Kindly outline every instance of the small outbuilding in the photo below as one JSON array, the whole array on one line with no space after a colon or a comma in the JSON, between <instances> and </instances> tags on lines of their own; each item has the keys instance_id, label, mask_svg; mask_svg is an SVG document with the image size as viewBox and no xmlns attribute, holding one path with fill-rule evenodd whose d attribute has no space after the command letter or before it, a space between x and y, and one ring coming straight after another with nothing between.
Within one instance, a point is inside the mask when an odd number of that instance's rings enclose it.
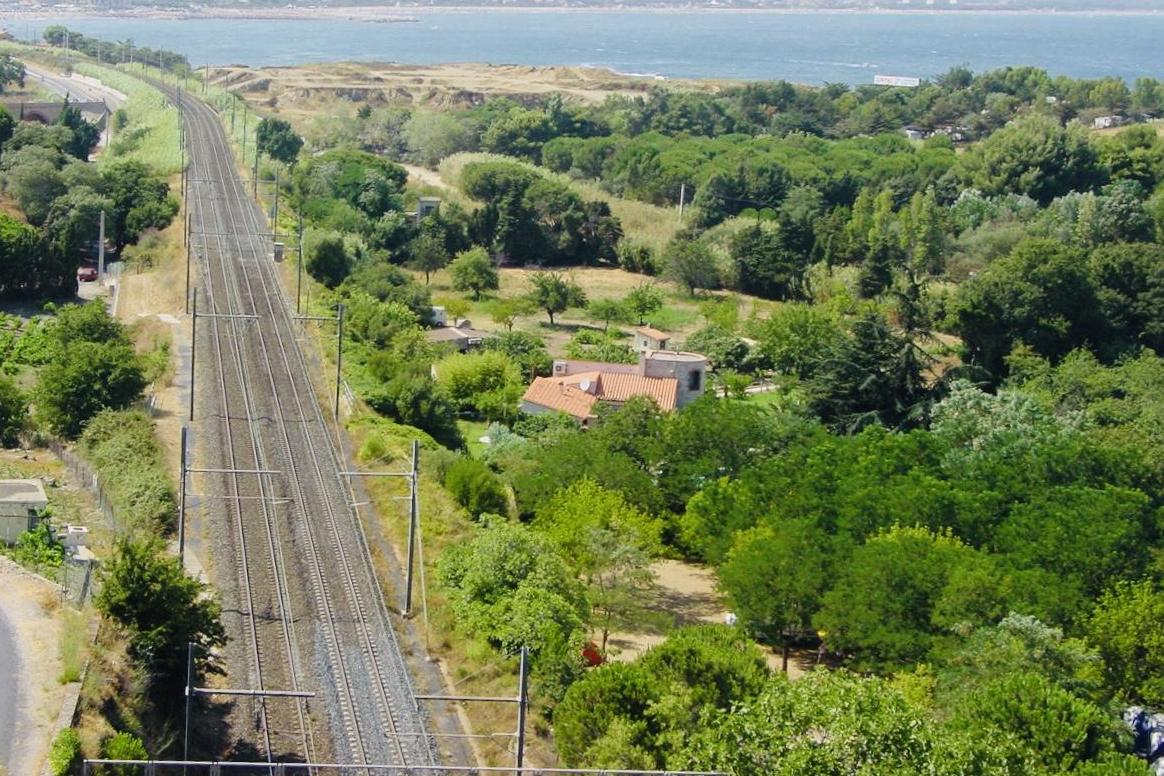
<instances>
[{"instance_id":1,"label":"small outbuilding","mask_svg":"<svg viewBox=\"0 0 1164 776\"><path fill-rule=\"evenodd\" d=\"M444 326L439 328L431 329L426 332L426 339L433 345L451 344L459 351L464 352L481 346L490 334L484 331L473 329L468 321L460 321L456 326Z\"/></svg>"},{"instance_id":2,"label":"small outbuilding","mask_svg":"<svg viewBox=\"0 0 1164 776\"><path fill-rule=\"evenodd\" d=\"M37 480L0 480L0 539L9 545L14 544L21 534L37 527L44 517L48 502L42 483Z\"/></svg>"}]
</instances>

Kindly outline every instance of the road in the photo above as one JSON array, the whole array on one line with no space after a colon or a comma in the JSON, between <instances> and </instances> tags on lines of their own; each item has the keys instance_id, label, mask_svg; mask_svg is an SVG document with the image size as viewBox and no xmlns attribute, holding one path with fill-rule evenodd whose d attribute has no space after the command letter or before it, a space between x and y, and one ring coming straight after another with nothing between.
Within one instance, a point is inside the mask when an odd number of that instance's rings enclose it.
<instances>
[{"instance_id":1,"label":"road","mask_svg":"<svg viewBox=\"0 0 1164 776\"><path fill-rule=\"evenodd\" d=\"M98 81L76 74L66 75L54 72L25 62L26 78L39 82L48 90L76 101L104 101L112 112L121 107L127 99L125 95L102 84Z\"/></svg>"},{"instance_id":2,"label":"road","mask_svg":"<svg viewBox=\"0 0 1164 776\"><path fill-rule=\"evenodd\" d=\"M431 765L436 747L413 700L412 683L394 634L349 487L340 472L350 467L338 452L309 376L313 371L297 341L298 331L270 259L272 244L265 218L243 187L218 117L204 102L170 93L182 105L190 160L188 200L193 250L199 264L194 434L196 467L231 472L205 475L194 486L203 496L203 517L231 644L227 651L228 684L237 688L314 692L313 701L279 698L238 704L229 720L237 751L248 745L270 761L333 759L352 764Z\"/></svg>"},{"instance_id":3,"label":"road","mask_svg":"<svg viewBox=\"0 0 1164 776\"><path fill-rule=\"evenodd\" d=\"M0 598L0 730L9 731L16 731L25 699L18 684L18 679L21 675L21 653L11 624L3 606L3 598ZM12 735L0 736L0 768L7 768L8 772L15 773L13 759L16 736Z\"/></svg>"}]
</instances>

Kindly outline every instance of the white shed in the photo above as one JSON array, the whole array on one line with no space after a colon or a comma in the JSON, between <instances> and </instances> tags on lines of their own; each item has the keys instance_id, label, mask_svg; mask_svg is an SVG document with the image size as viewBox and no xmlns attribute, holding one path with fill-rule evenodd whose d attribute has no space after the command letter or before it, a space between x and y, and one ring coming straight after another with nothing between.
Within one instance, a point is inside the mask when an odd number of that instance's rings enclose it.
<instances>
[{"instance_id":1,"label":"white shed","mask_svg":"<svg viewBox=\"0 0 1164 776\"><path fill-rule=\"evenodd\" d=\"M42 513L46 509L48 502L41 482L37 480L0 480L0 540L12 545L21 533L35 528L40 522Z\"/></svg>"}]
</instances>

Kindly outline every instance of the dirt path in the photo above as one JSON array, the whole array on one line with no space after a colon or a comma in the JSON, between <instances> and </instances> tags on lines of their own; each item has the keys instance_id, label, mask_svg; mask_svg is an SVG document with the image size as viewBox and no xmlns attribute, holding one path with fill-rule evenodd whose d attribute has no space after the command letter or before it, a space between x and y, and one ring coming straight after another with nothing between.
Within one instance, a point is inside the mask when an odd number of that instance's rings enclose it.
<instances>
[{"instance_id":1,"label":"dirt path","mask_svg":"<svg viewBox=\"0 0 1164 776\"><path fill-rule=\"evenodd\" d=\"M0 706L5 707L6 716L0 716L0 739L0 763L9 775L39 773L49 746L53 726L62 704L65 689L57 680L61 672L58 644L62 627L57 593L54 587L29 574L6 558L0 558L0 615L8 631L0 635L0 674L11 680L11 685L0 685Z\"/></svg>"},{"instance_id":2,"label":"dirt path","mask_svg":"<svg viewBox=\"0 0 1164 776\"><path fill-rule=\"evenodd\" d=\"M452 190L451 186L441 178L438 172L421 166L408 164L400 164L407 171L409 178L424 184L444 190Z\"/></svg>"},{"instance_id":3,"label":"dirt path","mask_svg":"<svg viewBox=\"0 0 1164 776\"><path fill-rule=\"evenodd\" d=\"M716 588L715 574L711 569L675 560L664 560L654 563L651 569L655 576L655 584L649 595L648 607L651 616L643 616L641 630L611 632L608 641L608 659L628 663L650 648L663 642L672 627L705 623L724 623L729 613L725 603ZM814 665L815 652L794 649L789 664L789 677L796 680ZM781 670L781 655L761 645L767 665L774 671ZM601 641L601 632L590 634L595 643Z\"/></svg>"}]
</instances>

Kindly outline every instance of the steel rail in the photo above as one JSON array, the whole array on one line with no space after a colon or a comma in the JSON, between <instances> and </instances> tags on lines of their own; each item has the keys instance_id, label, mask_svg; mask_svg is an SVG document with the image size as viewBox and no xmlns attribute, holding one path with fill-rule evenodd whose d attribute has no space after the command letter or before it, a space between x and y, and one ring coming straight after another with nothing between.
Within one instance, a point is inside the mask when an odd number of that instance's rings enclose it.
<instances>
[{"instance_id":1,"label":"steel rail","mask_svg":"<svg viewBox=\"0 0 1164 776\"><path fill-rule=\"evenodd\" d=\"M387 619L387 610L375 580L363 583L371 588L380 622L372 623L357 571L346 551L334 499L326 496L343 489L338 458L309 381L304 356L295 343L285 298L280 306L272 300L282 299L264 250L259 249L254 237L266 230L258 227L256 205L244 199L234 168L222 160L222 142L210 144L219 173L224 180L224 193L212 200L227 213L232 225L238 216L252 223L234 231L239 249L239 265L230 269L235 292L241 295L244 287L254 310L263 299L270 314L262 316L251 340L256 345L256 354L268 367L265 371L277 410L274 414L289 464L295 461L296 448L287 424L283 395L277 383L268 339L275 341L290 391L289 398L305 427L310 424L325 443L321 446L311 443L307 429L300 429L307 443L297 448L310 456L308 469L314 474L311 506L319 504L341 573L357 639L368 665L362 666L375 681L375 695L384 732L402 765L433 761L431 741L424 747L421 757L406 755L396 721L401 714L384 674L383 653L372 630L373 623L390 644L389 653L400 680L410 687L407 672ZM312 579L317 591L329 590L320 556L306 491L296 476L290 477L291 488L297 491L296 505L302 512ZM338 672L346 697L341 699L341 716L348 717L349 725L359 726L354 689L343 660L333 660L329 666ZM340 623L330 607L330 594L316 597L330 642L337 642ZM371 561L356 516L348 511L365 574L371 575ZM221 129L206 108L199 108L197 121L203 131L221 134ZM368 764L367 743L356 728L354 747L356 759ZM319 447L327 449L330 467L321 460ZM415 728L424 731L418 714ZM246 235L246 244L237 236Z\"/></svg>"},{"instance_id":2,"label":"steel rail","mask_svg":"<svg viewBox=\"0 0 1164 776\"><path fill-rule=\"evenodd\" d=\"M231 513L238 543L237 566L247 604L246 624L250 635L250 650L257 686L266 687L264 658L256 612L257 604L247 547L247 533L241 499L259 498L266 533L270 580L274 587L282 645L286 658L286 673L293 690L299 689L294 630L294 619L276 551L274 517L271 505L273 498L265 476L259 476L257 497L241 493L237 473L231 477L231 489L235 498ZM243 398L250 459L255 461L255 470L263 469L265 464L255 423L256 405L249 389L245 359L242 354L239 319L229 319L233 336L227 338L229 354L237 375L238 394ZM225 447L234 468L239 468L233 423L229 413L224 411L231 405L231 392L227 384L228 369L223 354L223 335L218 319L214 319L212 328L223 413L221 427L227 442ZM223 237L215 237L219 268L225 285L226 309L242 315L243 311L237 298L232 302L225 268L234 263L226 260L230 250ZM204 192L195 199L197 218L204 232L209 219L218 225L220 214L213 192ZM295 702L302 756L309 761L314 755L310 727L307 723L303 702ZM215 287L216 274L204 241L200 261L204 264L203 275L212 311L220 309ZM276 755L272 743L266 698L259 700L259 723L268 761L273 761ZM210 171L211 159L200 154L191 154L191 164ZM196 119L188 117L192 125Z\"/></svg>"},{"instance_id":3,"label":"steel rail","mask_svg":"<svg viewBox=\"0 0 1164 776\"><path fill-rule=\"evenodd\" d=\"M312 530L305 530L308 565L316 607L321 616L329 665L340 673L340 682L347 691L341 694L340 724L353 757L358 757L361 746L361 730L350 680L346 674L346 666L336 626L337 617L333 610L317 545ZM274 417L278 419L283 449L277 453L285 456L294 502L306 504L306 495L298 485L298 479L293 470L293 446L282 409L281 392L275 382L275 371L271 362L261 325L248 334L258 337L256 356L266 365L265 376L275 408ZM237 203L225 208L231 224L240 211L246 212L250 203L244 201L232 185L232 168L222 159L225 155L218 143L208 143L223 182L224 194L215 201L224 203L231 194ZM245 233L245 229L234 229L237 262L232 262L223 272L231 272L228 287L241 296L241 287L248 282L245 275L236 264L246 259L243 241L237 236ZM213 138L218 121L206 115L208 109L197 108L200 122L204 122L207 135ZM309 525L309 511L304 507L302 518L305 524Z\"/></svg>"},{"instance_id":4,"label":"steel rail","mask_svg":"<svg viewBox=\"0 0 1164 776\"><path fill-rule=\"evenodd\" d=\"M402 765L409 764L398 732L397 719L400 715L381 670L381 654L370 628L365 594L361 590L349 555L344 548L334 498L322 498L321 502L331 544L343 576L344 590L351 607L361 648L368 662L368 676L373 678L379 709L380 722L388 742L393 748L396 760ZM306 423L312 409L319 413L319 407L309 383L301 388L301 381L309 374L304 363L297 370L288 352L287 344L291 337L281 336L277 332L274 340L292 390L289 397L298 416ZM254 257L258 270L258 281L269 315L263 318L275 324L283 321L290 330L290 314L286 304L276 305L273 300L281 298L277 279L270 276L265 250L254 249ZM319 487L318 493L325 494L329 486L341 482L338 477L328 479L317 445L307 445L310 468ZM234 212L244 214L251 222L245 232L249 234L262 234L262 224L257 223L257 208L240 202ZM281 393L274 393L281 410L277 415L284 427L287 413L283 412ZM357 758L365 762L374 761L362 744ZM270 349L264 344L264 358L269 359ZM254 295L249 277L247 282L248 292ZM261 329L257 334L260 340L266 339ZM317 414L321 430L327 428ZM303 491L297 478L296 486ZM324 448L332 449L329 443Z\"/></svg>"}]
</instances>

